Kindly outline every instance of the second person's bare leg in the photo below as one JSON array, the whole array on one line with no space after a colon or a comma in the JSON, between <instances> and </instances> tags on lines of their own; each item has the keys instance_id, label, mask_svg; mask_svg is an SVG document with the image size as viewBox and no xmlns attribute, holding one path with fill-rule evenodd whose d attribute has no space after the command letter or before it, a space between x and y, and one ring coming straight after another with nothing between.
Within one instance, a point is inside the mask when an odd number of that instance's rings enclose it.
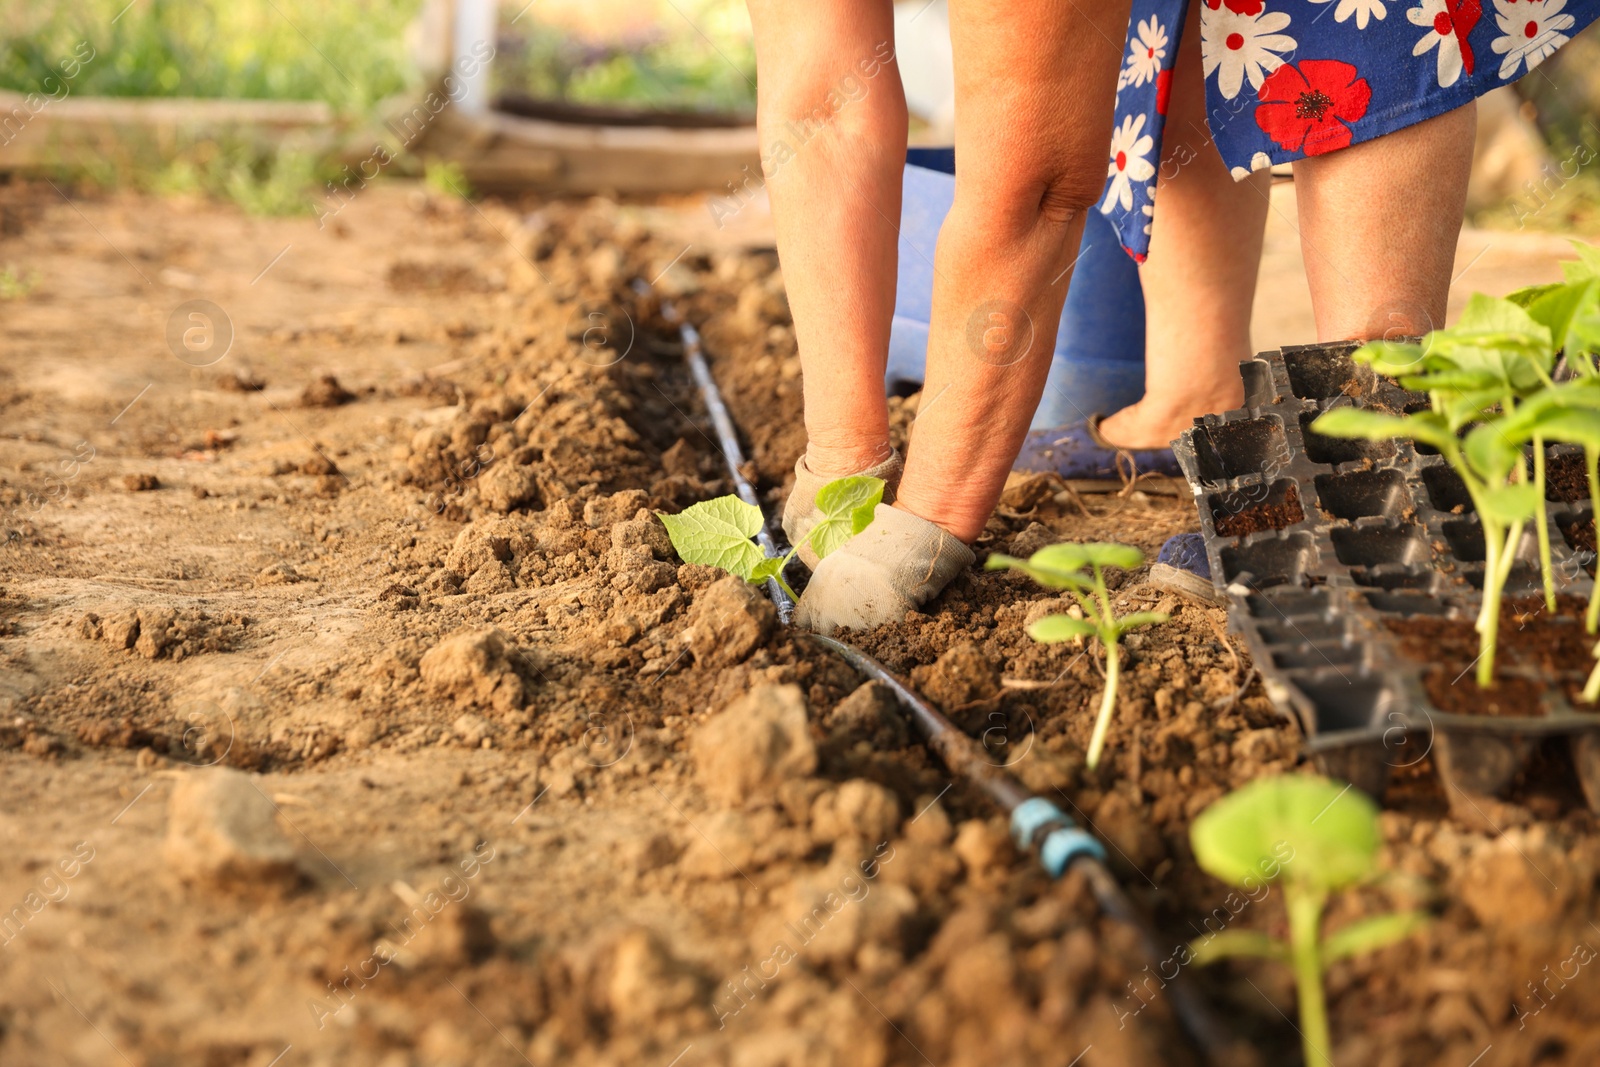
<instances>
[{"instance_id":1,"label":"second person's bare leg","mask_svg":"<svg viewBox=\"0 0 1600 1067\"><path fill-rule=\"evenodd\" d=\"M1304 158L1294 164L1302 245L1319 340L1371 339L1421 334L1443 325L1453 263L1462 221L1476 129L1475 104L1470 104L1382 137L1321 156Z\"/></svg>"},{"instance_id":2,"label":"second person's bare leg","mask_svg":"<svg viewBox=\"0 0 1600 1067\"><path fill-rule=\"evenodd\" d=\"M1200 47L1199 4L1193 4L1177 56L1158 178L1150 250L1139 271L1146 307L1146 391L1141 401L1102 420L1100 431L1105 440L1128 449L1165 448L1200 415L1238 408L1244 397L1237 363L1252 356L1250 324L1268 205L1269 173L1261 171L1235 183L1208 132Z\"/></svg>"},{"instance_id":3,"label":"second person's bare leg","mask_svg":"<svg viewBox=\"0 0 1600 1067\"><path fill-rule=\"evenodd\" d=\"M967 543L979 536L996 502L1042 392L1085 211L1093 210L1105 179L1114 89L1128 17L1128 3L1015 5L978 0L950 0L950 24L955 64L957 177L955 199L939 237L926 379L896 506L934 523Z\"/></svg>"}]
</instances>

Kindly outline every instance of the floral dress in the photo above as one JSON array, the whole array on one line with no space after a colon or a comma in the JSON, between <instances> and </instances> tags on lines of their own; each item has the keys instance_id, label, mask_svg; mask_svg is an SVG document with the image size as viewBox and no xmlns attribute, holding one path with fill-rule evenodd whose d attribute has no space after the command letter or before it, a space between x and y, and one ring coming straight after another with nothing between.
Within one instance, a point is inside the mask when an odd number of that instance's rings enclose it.
<instances>
[{"instance_id":1,"label":"floral dress","mask_svg":"<svg viewBox=\"0 0 1600 1067\"><path fill-rule=\"evenodd\" d=\"M1271 165L1329 152L1375 138L1454 109L1530 71L1600 14L1600 0L1293 0L1201 0L1201 50L1210 136L1236 179ZM1142 262L1149 248L1162 135L1179 32L1185 24L1188 0L1134 0L1118 91L1106 186L1100 209L1109 216L1129 254Z\"/></svg>"}]
</instances>

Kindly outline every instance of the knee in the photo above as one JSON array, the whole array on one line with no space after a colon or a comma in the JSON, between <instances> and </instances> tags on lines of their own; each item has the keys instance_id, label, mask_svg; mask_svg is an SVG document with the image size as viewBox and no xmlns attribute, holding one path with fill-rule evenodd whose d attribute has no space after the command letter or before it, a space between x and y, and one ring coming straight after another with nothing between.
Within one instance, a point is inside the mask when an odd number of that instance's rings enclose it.
<instances>
[{"instance_id":1,"label":"knee","mask_svg":"<svg viewBox=\"0 0 1600 1067\"><path fill-rule=\"evenodd\" d=\"M1047 158L998 161L961 176L951 217L971 221L986 240L1013 247L1065 237L1072 223L1097 204L1103 184L1105 164L1100 158L1079 154Z\"/></svg>"}]
</instances>

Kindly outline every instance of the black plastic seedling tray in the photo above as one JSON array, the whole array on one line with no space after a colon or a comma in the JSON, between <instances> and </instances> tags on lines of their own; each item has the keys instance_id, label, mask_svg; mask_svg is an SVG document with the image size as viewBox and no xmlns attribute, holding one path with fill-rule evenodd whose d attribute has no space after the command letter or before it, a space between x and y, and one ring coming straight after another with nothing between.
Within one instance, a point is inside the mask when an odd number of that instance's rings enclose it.
<instances>
[{"instance_id":1,"label":"black plastic seedling tray","mask_svg":"<svg viewBox=\"0 0 1600 1067\"><path fill-rule=\"evenodd\" d=\"M1553 736L1566 742L1590 806L1600 811L1600 712L1568 702L1564 692L1581 688L1586 670L1537 675L1547 687L1540 705L1516 716L1449 713L1434 705L1423 682L1430 665L1403 656L1388 621L1426 615L1473 621L1481 601L1484 543L1466 489L1440 456L1405 441L1374 442L1327 438L1308 429L1324 409L1349 404L1397 413L1419 410L1427 400L1354 362L1352 343L1287 347L1241 364L1246 393L1245 408L1199 420L1174 446L1195 496L1213 577L1229 600L1231 626L1242 633L1277 708L1300 724L1318 768L1381 797L1392 770L1414 764L1430 753L1447 787L1478 795L1505 791L1539 745ZM1573 547L1572 530L1591 518L1586 500L1547 502L1554 564L1561 594L1588 600L1594 554ZM1536 538L1530 527L1506 589L1509 595L1536 594L1539 587ZM1552 468L1582 454L1558 447L1550 452ZM1560 615L1552 623L1581 627L1581 621ZM1454 684L1477 687L1470 672Z\"/></svg>"}]
</instances>

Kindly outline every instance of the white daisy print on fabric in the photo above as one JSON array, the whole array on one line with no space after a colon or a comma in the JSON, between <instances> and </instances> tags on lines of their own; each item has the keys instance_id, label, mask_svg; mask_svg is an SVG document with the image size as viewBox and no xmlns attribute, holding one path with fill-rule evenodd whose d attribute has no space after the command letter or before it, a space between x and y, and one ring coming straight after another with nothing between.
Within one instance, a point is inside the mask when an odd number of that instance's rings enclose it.
<instances>
[{"instance_id":1,"label":"white daisy print on fabric","mask_svg":"<svg viewBox=\"0 0 1600 1067\"><path fill-rule=\"evenodd\" d=\"M1436 48L1437 81L1440 87L1447 87L1457 83L1463 70L1463 55L1446 0L1422 0L1420 6L1407 10L1407 18L1414 25L1427 28L1427 32L1418 40L1412 52L1413 56L1421 56L1428 51Z\"/></svg>"},{"instance_id":2,"label":"white daisy print on fabric","mask_svg":"<svg viewBox=\"0 0 1600 1067\"><path fill-rule=\"evenodd\" d=\"M1288 27L1291 17L1285 12L1263 11L1253 15L1242 15L1224 6L1214 10L1206 5L1201 12L1203 73L1207 77L1217 73L1219 89L1230 100L1238 95L1246 79L1253 89L1259 89L1266 75L1284 65L1280 53L1293 51L1296 47L1295 39L1278 32Z\"/></svg>"},{"instance_id":3,"label":"white daisy print on fabric","mask_svg":"<svg viewBox=\"0 0 1600 1067\"><path fill-rule=\"evenodd\" d=\"M1334 12L1335 21L1342 23L1354 16L1357 28L1361 30L1366 29L1370 21L1382 21L1386 16L1385 0L1340 0ZM1326 3L1332 0L1311 0L1315 3Z\"/></svg>"},{"instance_id":4,"label":"white daisy print on fabric","mask_svg":"<svg viewBox=\"0 0 1600 1067\"><path fill-rule=\"evenodd\" d=\"M1254 172L1272 167L1272 162L1267 153L1258 151L1252 157L1248 167L1232 167L1229 174L1236 182L1244 179Z\"/></svg>"},{"instance_id":5,"label":"white daisy print on fabric","mask_svg":"<svg viewBox=\"0 0 1600 1067\"><path fill-rule=\"evenodd\" d=\"M1107 194L1101 210L1109 214L1114 204L1126 212L1133 208L1133 182L1147 183L1155 176L1155 168L1148 158L1154 144L1152 136L1143 132L1147 115L1125 116L1120 127L1114 129L1110 147L1110 159L1107 173L1109 180Z\"/></svg>"},{"instance_id":6,"label":"white daisy print on fabric","mask_svg":"<svg viewBox=\"0 0 1600 1067\"><path fill-rule=\"evenodd\" d=\"M1119 82L1123 85L1140 86L1152 81L1157 77L1167 53L1169 38L1165 30L1158 22L1154 15L1146 20L1138 22L1137 31L1129 43L1129 54Z\"/></svg>"},{"instance_id":7,"label":"white daisy print on fabric","mask_svg":"<svg viewBox=\"0 0 1600 1067\"><path fill-rule=\"evenodd\" d=\"M1561 31L1571 29L1575 23L1574 16L1562 12L1567 0L1495 0L1496 22L1503 35L1492 42L1492 51L1505 56L1498 74L1503 80L1512 78L1522 64L1530 71L1570 39Z\"/></svg>"}]
</instances>

